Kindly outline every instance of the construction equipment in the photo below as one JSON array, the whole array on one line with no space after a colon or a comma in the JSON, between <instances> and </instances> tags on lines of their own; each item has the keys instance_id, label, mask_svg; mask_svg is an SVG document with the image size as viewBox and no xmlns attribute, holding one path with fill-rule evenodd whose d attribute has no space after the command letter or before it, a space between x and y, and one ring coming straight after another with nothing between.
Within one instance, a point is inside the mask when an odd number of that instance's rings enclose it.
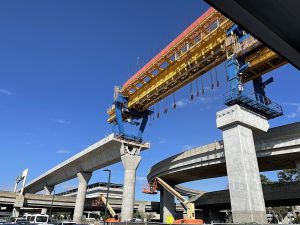
<instances>
[{"instance_id":1,"label":"construction equipment","mask_svg":"<svg viewBox=\"0 0 300 225\"><path fill-rule=\"evenodd\" d=\"M104 197L105 196L101 194L99 198L100 199L97 199L92 202L92 206L101 206L103 203L107 208L108 210L112 217L113 218L108 218L104 221L107 222L120 222L120 219L111 206L107 201L108 200Z\"/></svg>"},{"instance_id":2,"label":"construction equipment","mask_svg":"<svg viewBox=\"0 0 300 225\"><path fill-rule=\"evenodd\" d=\"M153 113L149 108L187 84L203 75L220 64L225 62L226 75L230 84L230 91L226 95L224 100L226 105L238 104L243 106L264 116L269 119L282 115L282 108L265 96L264 88L268 82L263 82L261 78L262 75L286 63L284 59L265 46L227 18L213 8L210 8L167 46L127 81L122 87L115 88L114 99L113 105L107 111L109 117L107 121L117 125L119 131L116 134L123 138L141 142L143 133L149 116ZM139 126L137 134L133 135L125 132L124 127L125 121L135 126ZM254 92L246 90L243 86L243 84L253 79ZM177 105L174 101L174 109ZM156 116L159 117L159 111Z\"/></svg>"},{"instance_id":3,"label":"construction equipment","mask_svg":"<svg viewBox=\"0 0 300 225\"><path fill-rule=\"evenodd\" d=\"M178 220L175 220L174 224L203 224L203 220L199 219L195 219L195 204L187 200L178 192L163 180L161 178L157 177L156 177L154 181L149 186L149 188L145 188L143 189L143 193L148 194L157 194L158 188L158 184L159 184L167 191L175 197L182 205L186 210L186 218Z\"/></svg>"}]
</instances>

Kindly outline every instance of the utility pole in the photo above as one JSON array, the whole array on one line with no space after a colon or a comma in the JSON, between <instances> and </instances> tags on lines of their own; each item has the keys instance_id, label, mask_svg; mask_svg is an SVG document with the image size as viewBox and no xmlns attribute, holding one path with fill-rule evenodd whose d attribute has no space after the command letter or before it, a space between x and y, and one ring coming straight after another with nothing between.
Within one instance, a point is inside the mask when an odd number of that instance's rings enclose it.
<instances>
[{"instance_id":1,"label":"utility pole","mask_svg":"<svg viewBox=\"0 0 300 225\"><path fill-rule=\"evenodd\" d=\"M104 169L106 170L102 170L108 172L109 175L108 176L107 190L106 203L104 218L106 221L107 212L108 208L109 194L110 184L111 174L111 170L107 169Z\"/></svg>"}]
</instances>

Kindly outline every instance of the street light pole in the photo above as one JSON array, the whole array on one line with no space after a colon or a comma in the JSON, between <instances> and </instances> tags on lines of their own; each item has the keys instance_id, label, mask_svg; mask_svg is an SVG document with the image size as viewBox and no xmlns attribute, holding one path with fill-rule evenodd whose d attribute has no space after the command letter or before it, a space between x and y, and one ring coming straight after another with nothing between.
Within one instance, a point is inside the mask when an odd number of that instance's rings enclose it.
<instances>
[{"instance_id":1,"label":"street light pole","mask_svg":"<svg viewBox=\"0 0 300 225\"><path fill-rule=\"evenodd\" d=\"M110 184L111 174L111 170L107 169L104 169L106 170L102 170L107 172L109 173L108 180L107 189L106 204L104 218L106 219L108 207L109 195Z\"/></svg>"}]
</instances>

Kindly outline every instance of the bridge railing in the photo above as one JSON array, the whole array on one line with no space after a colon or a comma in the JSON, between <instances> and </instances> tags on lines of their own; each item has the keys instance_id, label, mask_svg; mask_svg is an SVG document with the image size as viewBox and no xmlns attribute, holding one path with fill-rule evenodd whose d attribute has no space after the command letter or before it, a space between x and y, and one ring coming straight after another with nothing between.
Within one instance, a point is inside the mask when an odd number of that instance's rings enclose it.
<instances>
[{"instance_id":1,"label":"bridge railing","mask_svg":"<svg viewBox=\"0 0 300 225\"><path fill-rule=\"evenodd\" d=\"M240 90L237 88L225 93L224 98L225 104L230 106L236 104L243 106L264 116L268 118L268 119L273 118L274 118L283 114L281 105L271 101L270 99L265 96L261 95L243 87Z\"/></svg>"}]
</instances>

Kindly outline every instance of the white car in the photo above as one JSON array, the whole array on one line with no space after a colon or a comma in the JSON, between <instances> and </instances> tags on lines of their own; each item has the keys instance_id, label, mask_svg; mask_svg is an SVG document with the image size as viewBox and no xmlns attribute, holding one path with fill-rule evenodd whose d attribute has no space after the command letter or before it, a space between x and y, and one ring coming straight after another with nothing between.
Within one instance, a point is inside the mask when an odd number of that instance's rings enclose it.
<instances>
[{"instance_id":1,"label":"white car","mask_svg":"<svg viewBox=\"0 0 300 225\"><path fill-rule=\"evenodd\" d=\"M41 224L43 224L48 223L49 219L49 216L48 215L38 214L33 214L35 215L31 215L30 218L30 223Z\"/></svg>"}]
</instances>

